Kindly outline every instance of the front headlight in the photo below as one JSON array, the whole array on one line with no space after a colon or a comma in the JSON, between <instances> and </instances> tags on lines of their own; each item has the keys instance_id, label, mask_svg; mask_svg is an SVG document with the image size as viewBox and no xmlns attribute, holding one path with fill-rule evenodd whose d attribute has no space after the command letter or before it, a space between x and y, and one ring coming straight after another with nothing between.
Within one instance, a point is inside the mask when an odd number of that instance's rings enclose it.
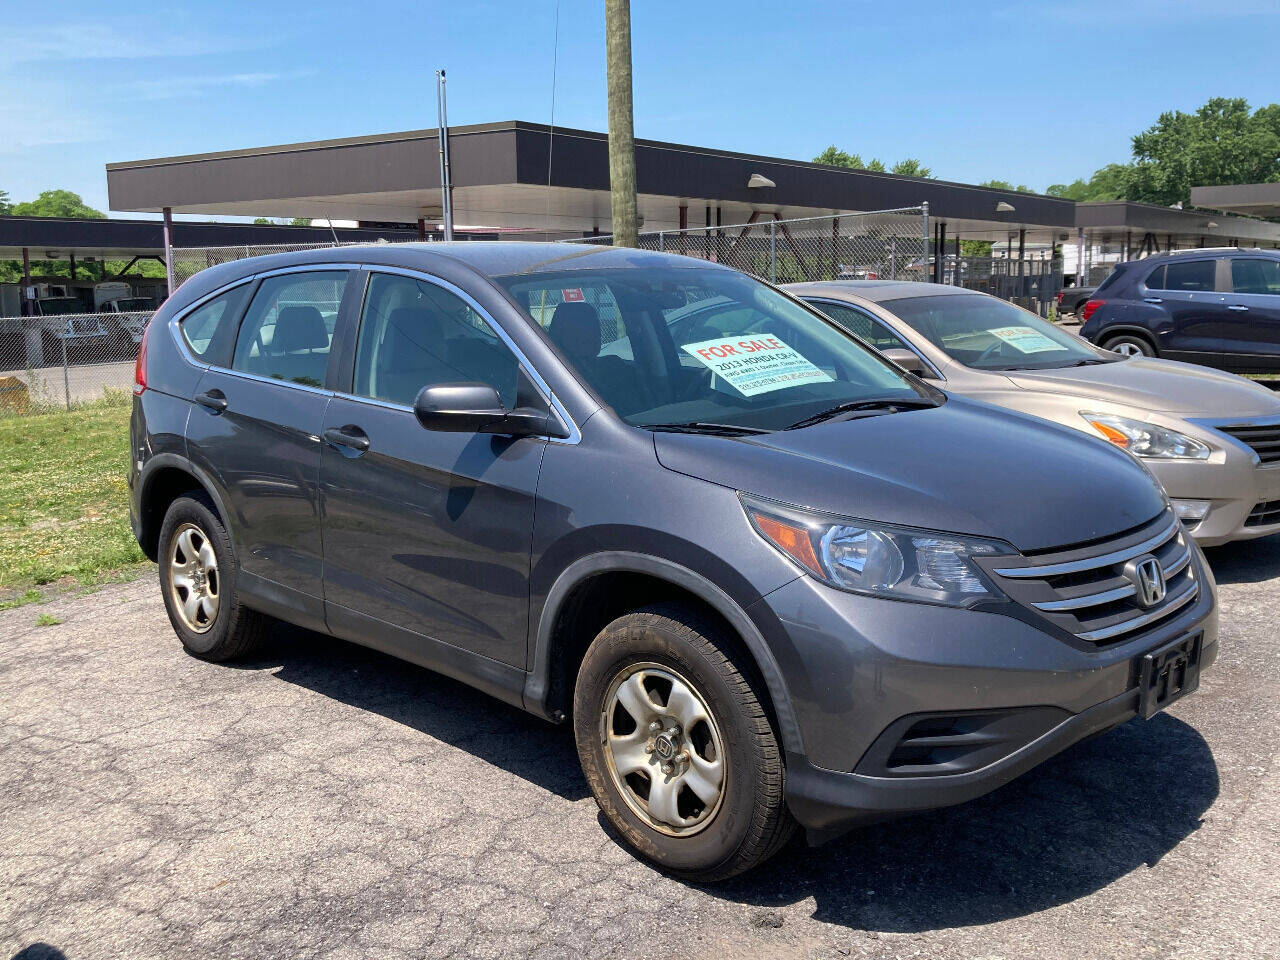
<instances>
[{"instance_id":1,"label":"front headlight","mask_svg":"<svg viewBox=\"0 0 1280 960\"><path fill-rule=\"evenodd\" d=\"M1203 460L1209 458L1210 450L1208 446L1196 439L1158 425L1109 414L1081 411L1081 416L1103 437L1115 445L1140 458L1157 459L1182 459Z\"/></svg>"},{"instance_id":2,"label":"front headlight","mask_svg":"<svg viewBox=\"0 0 1280 960\"><path fill-rule=\"evenodd\" d=\"M744 496L741 500L753 526L764 539L814 577L837 589L889 598L955 606L969 606L985 600L1004 599L1003 595L971 558L1015 553L1008 545L995 541L825 517L796 508Z\"/></svg>"}]
</instances>

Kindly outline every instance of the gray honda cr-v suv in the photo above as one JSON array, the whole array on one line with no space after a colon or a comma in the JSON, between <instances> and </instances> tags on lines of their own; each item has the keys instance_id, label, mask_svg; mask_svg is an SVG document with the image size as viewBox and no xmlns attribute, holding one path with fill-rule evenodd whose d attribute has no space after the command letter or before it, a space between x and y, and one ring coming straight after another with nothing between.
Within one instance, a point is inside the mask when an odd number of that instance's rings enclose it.
<instances>
[{"instance_id":1,"label":"gray honda cr-v suv","mask_svg":"<svg viewBox=\"0 0 1280 960\"><path fill-rule=\"evenodd\" d=\"M1099 439L943 393L893 366L809 308L756 279L699 260L620 249L531 244L471 243L363 247L284 254L211 267L183 285L151 322L137 367L130 479L134 532L159 565L162 596L177 635L194 656L220 661L245 653L278 618L377 648L463 680L552 721L571 719L585 776L607 819L641 856L684 878L726 878L768 858L800 823L818 840L865 819L964 801L995 788L1085 736L1157 710L1193 689L1218 648L1213 578L1155 482L1133 458ZM669 316L702 301L713 307L675 341Z\"/></svg>"}]
</instances>

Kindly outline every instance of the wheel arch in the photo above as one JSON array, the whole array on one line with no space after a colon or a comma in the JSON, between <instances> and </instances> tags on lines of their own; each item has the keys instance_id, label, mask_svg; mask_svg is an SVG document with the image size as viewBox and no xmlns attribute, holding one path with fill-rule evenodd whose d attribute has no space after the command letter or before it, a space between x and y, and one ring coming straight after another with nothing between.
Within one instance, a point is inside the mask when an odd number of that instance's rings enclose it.
<instances>
[{"instance_id":1,"label":"wheel arch","mask_svg":"<svg viewBox=\"0 0 1280 960\"><path fill-rule=\"evenodd\" d=\"M190 491L200 491L208 497L235 542L225 506L214 485L204 472L176 454L158 454L151 458L142 477L139 498L139 543L148 558L155 561L158 555L160 530L169 507L177 498Z\"/></svg>"},{"instance_id":2,"label":"wheel arch","mask_svg":"<svg viewBox=\"0 0 1280 960\"><path fill-rule=\"evenodd\" d=\"M782 671L763 634L743 607L708 578L676 562L659 557L624 551L606 551L579 558L562 571L550 588L534 632L532 662L524 690L524 708L554 721L563 719L572 701L572 684L583 654L600 629L616 616L655 600L685 600L720 621L738 643L764 687L767 708L788 753L803 754L802 740ZM580 614L585 614L577 629L572 629Z\"/></svg>"},{"instance_id":3,"label":"wheel arch","mask_svg":"<svg viewBox=\"0 0 1280 960\"><path fill-rule=\"evenodd\" d=\"M1155 336L1147 328L1126 324L1115 324L1105 328L1096 335L1096 342L1100 347L1108 341L1118 336L1132 336L1143 340L1149 344L1157 357L1160 355L1160 349Z\"/></svg>"}]
</instances>

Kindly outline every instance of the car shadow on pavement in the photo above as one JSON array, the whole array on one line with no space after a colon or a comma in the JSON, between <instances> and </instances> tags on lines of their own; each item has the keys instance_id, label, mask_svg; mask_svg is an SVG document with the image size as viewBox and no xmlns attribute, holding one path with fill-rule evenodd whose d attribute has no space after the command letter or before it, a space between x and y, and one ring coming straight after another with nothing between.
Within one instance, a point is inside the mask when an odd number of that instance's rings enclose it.
<instances>
[{"instance_id":1,"label":"car shadow on pavement","mask_svg":"<svg viewBox=\"0 0 1280 960\"><path fill-rule=\"evenodd\" d=\"M1280 534L1256 540L1236 542L1208 549L1205 554L1217 582L1221 584L1258 583L1280 577Z\"/></svg>"},{"instance_id":2,"label":"car shadow on pavement","mask_svg":"<svg viewBox=\"0 0 1280 960\"><path fill-rule=\"evenodd\" d=\"M287 624L278 624L256 657L226 666L260 670L274 668L275 677L368 712L373 712L463 750L572 802L590 795L580 771L573 742L565 727L558 727L442 675L370 649Z\"/></svg>"},{"instance_id":3,"label":"car shadow on pavement","mask_svg":"<svg viewBox=\"0 0 1280 960\"><path fill-rule=\"evenodd\" d=\"M808 848L801 837L763 869L705 891L720 898L769 908L813 898L815 920L878 932L916 933L941 928L991 923L1027 915L1082 898L1135 870L1149 868L1199 827L1219 788L1217 766L1208 745L1193 727L1165 713L1147 721L1135 721L1075 746L995 792L961 806L865 827L820 848Z\"/></svg>"}]
</instances>

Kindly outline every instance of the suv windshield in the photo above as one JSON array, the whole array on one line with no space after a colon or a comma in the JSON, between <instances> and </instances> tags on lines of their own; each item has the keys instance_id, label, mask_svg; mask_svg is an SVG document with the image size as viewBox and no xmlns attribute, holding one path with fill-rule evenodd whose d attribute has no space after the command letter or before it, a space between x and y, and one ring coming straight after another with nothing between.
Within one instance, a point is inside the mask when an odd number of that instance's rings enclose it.
<instances>
[{"instance_id":1,"label":"suv windshield","mask_svg":"<svg viewBox=\"0 0 1280 960\"><path fill-rule=\"evenodd\" d=\"M989 370L1041 369L1111 362L1113 357L1095 349L1027 311L991 296L975 293L969 294L919 297L894 300L883 305L956 361L970 368Z\"/></svg>"},{"instance_id":2,"label":"suv windshield","mask_svg":"<svg viewBox=\"0 0 1280 960\"><path fill-rule=\"evenodd\" d=\"M639 426L729 427L748 431L780 429L866 402L868 410L937 403L936 398L828 321L755 279L723 269L667 267L583 270L506 276L495 278L545 332L584 381L627 422Z\"/></svg>"}]
</instances>

